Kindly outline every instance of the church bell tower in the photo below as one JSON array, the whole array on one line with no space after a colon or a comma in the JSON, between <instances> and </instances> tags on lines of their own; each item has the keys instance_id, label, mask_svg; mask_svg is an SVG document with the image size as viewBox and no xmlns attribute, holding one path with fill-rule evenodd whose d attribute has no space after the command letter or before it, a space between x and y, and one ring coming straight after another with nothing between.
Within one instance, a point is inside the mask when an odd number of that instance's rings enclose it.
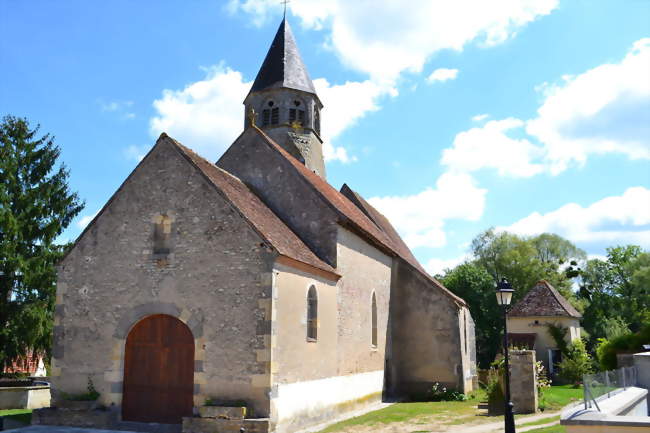
<instances>
[{"instance_id":1,"label":"church bell tower","mask_svg":"<svg viewBox=\"0 0 650 433\"><path fill-rule=\"evenodd\" d=\"M323 178L326 178L325 167L322 149L322 140L320 136L320 113L323 107L299 53L293 34L285 17L281 23L249 93L244 101L247 127L250 121L248 115L253 109L257 114L255 118L256 125L287 151L303 163L311 170Z\"/></svg>"}]
</instances>

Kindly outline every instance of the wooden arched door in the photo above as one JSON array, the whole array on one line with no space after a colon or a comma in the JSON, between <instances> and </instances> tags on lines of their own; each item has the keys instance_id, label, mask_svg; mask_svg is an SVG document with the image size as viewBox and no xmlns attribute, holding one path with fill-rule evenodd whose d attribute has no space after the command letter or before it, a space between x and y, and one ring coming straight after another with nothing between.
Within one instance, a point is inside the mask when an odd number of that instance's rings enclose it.
<instances>
[{"instance_id":1,"label":"wooden arched door","mask_svg":"<svg viewBox=\"0 0 650 433\"><path fill-rule=\"evenodd\" d=\"M122 411L122 418L127 421L150 422L180 424L183 416L192 416L193 400L194 342L190 329L182 322L174 317L166 315L152 315L138 322L128 334L125 351Z\"/></svg>"}]
</instances>

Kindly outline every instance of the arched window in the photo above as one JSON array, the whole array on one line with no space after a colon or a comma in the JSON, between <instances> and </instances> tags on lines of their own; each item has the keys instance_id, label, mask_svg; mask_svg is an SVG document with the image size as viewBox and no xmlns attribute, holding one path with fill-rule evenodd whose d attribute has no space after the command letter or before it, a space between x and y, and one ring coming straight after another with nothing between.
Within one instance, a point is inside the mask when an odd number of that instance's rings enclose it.
<instances>
[{"instance_id":1,"label":"arched window","mask_svg":"<svg viewBox=\"0 0 650 433\"><path fill-rule=\"evenodd\" d=\"M377 348L377 336L378 332L377 325L377 307L376 296L374 291L372 295L371 306L371 319L372 325L371 344L373 348Z\"/></svg>"},{"instance_id":2,"label":"arched window","mask_svg":"<svg viewBox=\"0 0 650 433\"><path fill-rule=\"evenodd\" d=\"M279 124L279 109L274 102L274 101L270 100L266 102L265 106L262 111L262 126L275 125Z\"/></svg>"},{"instance_id":3,"label":"arched window","mask_svg":"<svg viewBox=\"0 0 650 433\"><path fill-rule=\"evenodd\" d=\"M316 341L317 337L318 317L318 301L317 292L315 286L311 286L308 291L307 300L307 341Z\"/></svg>"},{"instance_id":4,"label":"arched window","mask_svg":"<svg viewBox=\"0 0 650 433\"><path fill-rule=\"evenodd\" d=\"M303 103L299 100L294 100L293 102L294 108L289 108L289 124L293 123L297 121L300 124L304 126L305 122L305 113Z\"/></svg>"}]
</instances>

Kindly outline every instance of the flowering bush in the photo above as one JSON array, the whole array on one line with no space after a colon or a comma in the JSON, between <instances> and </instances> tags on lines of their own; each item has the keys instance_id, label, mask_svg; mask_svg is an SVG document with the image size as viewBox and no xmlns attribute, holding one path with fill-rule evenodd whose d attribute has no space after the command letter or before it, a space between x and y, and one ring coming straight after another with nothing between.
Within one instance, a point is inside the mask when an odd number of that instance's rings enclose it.
<instances>
[{"instance_id":1,"label":"flowering bush","mask_svg":"<svg viewBox=\"0 0 650 433\"><path fill-rule=\"evenodd\" d=\"M437 382L432 386L430 393L430 401L464 401L468 399L466 395L455 390L448 389Z\"/></svg>"},{"instance_id":2,"label":"flowering bush","mask_svg":"<svg viewBox=\"0 0 650 433\"><path fill-rule=\"evenodd\" d=\"M541 411L545 411L547 404L544 394L546 389L550 388L551 382L548 377L545 369L543 365L542 361L536 361L535 366L535 373L537 381L538 401L538 406Z\"/></svg>"}]
</instances>

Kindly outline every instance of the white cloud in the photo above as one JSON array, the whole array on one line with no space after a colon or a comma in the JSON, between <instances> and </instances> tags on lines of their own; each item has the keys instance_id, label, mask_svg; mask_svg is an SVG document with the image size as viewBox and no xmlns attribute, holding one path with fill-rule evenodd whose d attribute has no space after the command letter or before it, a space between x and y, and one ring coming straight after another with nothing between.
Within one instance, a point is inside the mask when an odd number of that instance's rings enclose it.
<instances>
[{"instance_id":1,"label":"white cloud","mask_svg":"<svg viewBox=\"0 0 650 433\"><path fill-rule=\"evenodd\" d=\"M458 74L458 69L439 68L435 70L428 76L427 81L429 83L440 82L444 82L450 80L452 80L456 78Z\"/></svg>"},{"instance_id":2,"label":"white cloud","mask_svg":"<svg viewBox=\"0 0 650 433\"><path fill-rule=\"evenodd\" d=\"M375 82L393 82L404 71L420 72L427 59L436 52L445 49L462 50L465 45L473 41L489 46L501 43L516 34L517 30L538 18L548 14L557 7L558 0L506 0L498 2L488 2L476 0L458 0L451 2L424 0L413 0L407 4L393 0L361 0L352 2L343 0L303 0L289 3L290 11L300 19L304 27L328 30L327 43L345 64L372 77ZM231 0L228 8L232 12L239 10L252 15L257 25L264 22L269 15L279 13L282 7L274 1L250 0Z\"/></svg>"},{"instance_id":3,"label":"white cloud","mask_svg":"<svg viewBox=\"0 0 650 433\"><path fill-rule=\"evenodd\" d=\"M370 198L369 202L387 217L394 225L410 248L421 247L439 247L446 245L446 236L444 230L445 221L452 219L476 221L482 216L485 204L485 196L487 191L476 186L470 175L459 173L445 173L438 178L435 189L428 188L417 194L409 196L399 196L377 197Z\"/></svg>"},{"instance_id":4,"label":"white cloud","mask_svg":"<svg viewBox=\"0 0 650 433\"><path fill-rule=\"evenodd\" d=\"M544 170L542 164L530 162L543 155L543 150L525 139L513 139L506 135L509 131L523 128L524 122L518 119L510 118L502 120L493 120L480 127L476 127L458 134L455 138L452 147L443 150L441 163L456 171L470 172L485 168L496 169L501 176L528 177L539 173Z\"/></svg>"},{"instance_id":5,"label":"white cloud","mask_svg":"<svg viewBox=\"0 0 650 433\"><path fill-rule=\"evenodd\" d=\"M643 187L633 187L628 189L620 196L611 196L595 202L585 208L575 203L569 203L553 211L543 214L535 212L509 226L500 229L523 235L534 235L546 232L556 233L576 243L590 243L625 244L630 243L650 247L650 190Z\"/></svg>"},{"instance_id":6,"label":"white cloud","mask_svg":"<svg viewBox=\"0 0 650 433\"><path fill-rule=\"evenodd\" d=\"M511 118L490 121L481 126L457 134L452 147L443 151L442 163L454 170L469 172L485 168L495 169L502 175L517 177L527 177L544 172L557 174L567 169L574 163L582 165L591 154L619 153L631 159L650 159L650 71L650 37L636 42L630 51L620 63L602 65L573 77L564 76L562 84L541 86L540 90L545 97L536 118L527 121ZM472 120L479 121L485 119L488 115L477 115Z\"/></svg>"},{"instance_id":7,"label":"white cloud","mask_svg":"<svg viewBox=\"0 0 650 433\"><path fill-rule=\"evenodd\" d=\"M369 80L361 82L348 82L338 85L332 85L324 78L313 80L317 92L324 105L322 121L322 137L324 141L323 150L326 160L339 160L343 162L349 162L355 159L349 157L345 148L333 144L337 137L347 129L355 124L368 113L378 110L378 99L385 95L396 95L395 89L389 86L381 86Z\"/></svg>"},{"instance_id":8,"label":"white cloud","mask_svg":"<svg viewBox=\"0 0 650 433\"><path fill-rule=\"evenodd\" d=\"M527 122L527 132L542 142L546 149L546 159L553 173L558 173L566 169L572 161L582 165L590 154L621 153L632 159L650 159L650 78L650 37L635 42L630 51L620 63L603 64L574 77L564 77L561 84L547 85L542 89L546 99L538 110L538 117Z\"/></svg>"},{"instance_id":9,"label":"white cloud","mask_svg":"<svg viewBox=\"0 0 650 433\"><path fill-rule=\"evenodd\" d=\"M489 114L479 114L472 117L472 121L476 122L480 122L488 118L489 116Z\"/></svg>"},{"instance_id":10,"label":"white cloud","mask_svg":"<svg viewBox=\"0 0 650 433\"><path fill-rule=\"evenodd\" d=\"M153 104L158 114L150 120L150 129L153 137L165 132L211 160L217 159L242 131L244 115L242 102L253 83L245 81L241 73L221 64L207 69L207 75L204 79L187 85L181 90L164 90L162 98L157 100ZM336 139L340 134L368 113L379 109L378 100L385 95L394 95L396 91L392 87L379 85L370 81L358 82L347 82L339 85L330 83L324 78L313 80L319 96L325 106L322 117L322 136L325 140L323 149L326 160L338 160L342 162L351 162L357 158L348 155L346 148L335 145ZM144 149L133 146L125 151L128 158L140 160Z\"/></svg>"},{"instance_id":11,"label":"white cloud","mask_svg":"<svg viewBox=\"0 0 650 433\"><path fill-rule=\"evenodd\" d=\"M150 120L150 130L153 136L158 136L161 132L165 132L212 161L217 159L242 131L244 123L244 113L242 102L252 83L244 81L241 73L221 64L209 68L205 79L189 84L182 90L164 90L162 98L154 101L153 106L158 114Z\"/></svg>"},{"instance_id":12,"label":"white cloud","mask_svg":"<svg viewBox=\"0 0 650 433\"><path fill-rule=\"evenodd\" d=\"M77 227L82 230L95 218L98 213L99 212L95 212L94 214L82 216L76 223Z\"/></svg>"},{"instance_id":13,"label":"white cloud","mask_svg":"<svg viewBox=\"0 0 650 433\"><path fill-rule=\"evenodd\" d=\"M454 268L460 264L472 258L471 254L463 254L461 256L449 259L441 259L433 258L427 261L427 262L424 266L427 271L432 275L442 274L445 270Z\"/></svg>"}]
</instances>

